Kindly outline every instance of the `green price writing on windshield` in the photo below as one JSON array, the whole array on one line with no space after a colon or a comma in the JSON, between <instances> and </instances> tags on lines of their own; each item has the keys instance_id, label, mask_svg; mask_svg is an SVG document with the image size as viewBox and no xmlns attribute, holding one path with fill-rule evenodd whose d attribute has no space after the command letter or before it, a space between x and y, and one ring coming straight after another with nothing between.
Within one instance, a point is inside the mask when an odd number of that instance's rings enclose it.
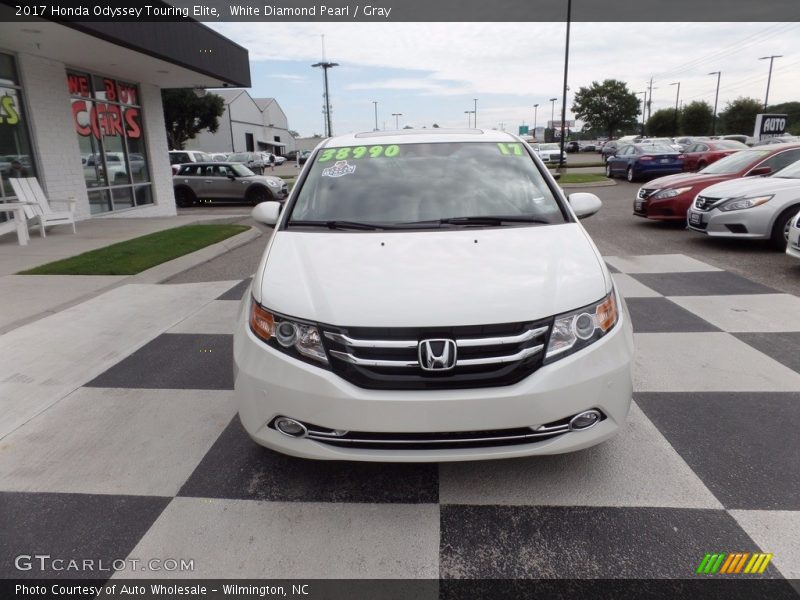
<instances>
[{"instance_id":1,"label":"green price writing on windshield","mask_svg":"<svg viewBox=\"0 0 800 600\"><path fill-rule=\"evenodd\" d=\"M399 155L400 149L398 145L378 146L366 146L333 148L329 148L322 151L318 162L327 162L331 160L345 160L351 158L356 159L367 158L377 158L383 156L391 158Z\"/></svg>"},{"instance_id":2,"label":"green price writing on windshield","mask_svg":"<svg viewBox=\"0 0 800 600\"><path fill-rule=\"evenodd\" d=\"M523 156L523 150L521 144L517 143L498 143L497 145L502 155L506 155Z\"/></svg>"}]
</instances>

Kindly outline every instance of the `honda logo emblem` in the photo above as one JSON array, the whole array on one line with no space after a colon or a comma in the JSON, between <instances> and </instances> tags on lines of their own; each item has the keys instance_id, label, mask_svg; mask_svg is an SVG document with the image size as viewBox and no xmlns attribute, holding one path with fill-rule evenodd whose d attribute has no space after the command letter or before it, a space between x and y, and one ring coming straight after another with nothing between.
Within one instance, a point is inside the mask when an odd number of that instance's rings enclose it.
<instances>
[{"instance_id":1,"label":"honda logo emblem","mask_svg":"<svg viewBox=\"0 0 800 600\"><path fill-rule=\"evenodd\" d=\"M428 371L443 371L452 369L456 366L457 358L457 347L455 341L450 339L431 339L421 341L418 346L419 362L422 369Z\"/></svg>"}]
</instances>

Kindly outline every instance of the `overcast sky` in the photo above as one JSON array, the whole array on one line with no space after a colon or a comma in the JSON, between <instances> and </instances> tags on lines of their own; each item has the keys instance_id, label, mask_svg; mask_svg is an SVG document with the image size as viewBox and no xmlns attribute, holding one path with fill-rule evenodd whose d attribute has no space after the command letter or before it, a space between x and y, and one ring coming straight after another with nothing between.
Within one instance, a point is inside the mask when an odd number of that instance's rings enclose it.
<instances>
[{"instance_id":1,"label":"overcast sky","mask_svg":"<svg viewBox=\"0 0 800 600\"><path fill-rule=\"evenodd\" d=\"M467 124L466 110L473 110L473 98L478 98L478 126L516 131L519 124L532 125L535 103L539 104L537 123L542 127L551 116L551 97L558 97L554 111L558 119L562 92L565 32L564 23L259 23L216 23L211 26L250 51L253 97L275 97L288 115L289 126L305 136L323 132L322 72L309 66L321 58L321 34L325 35L326 58L341 65L329 71L334 134L370 130L374 128L374 100L378 101L378 128L395 128L392 113L403 113L399 125L461 127ZM722 71L718 110L722 111L728 101L744 95L764 101L769 63L757 58L769 55L785 55L775 60L769 104L800 99L800 23L572 23L567 118L571 118L572 93L594 81L613 78L625 81L633 92L644 92L651 75L654 79L653 110L675 106L677 86L669 84L680 81L681 101L706 100L713 106L716 78L708 72Z\"/></svg>"}]
</instances>

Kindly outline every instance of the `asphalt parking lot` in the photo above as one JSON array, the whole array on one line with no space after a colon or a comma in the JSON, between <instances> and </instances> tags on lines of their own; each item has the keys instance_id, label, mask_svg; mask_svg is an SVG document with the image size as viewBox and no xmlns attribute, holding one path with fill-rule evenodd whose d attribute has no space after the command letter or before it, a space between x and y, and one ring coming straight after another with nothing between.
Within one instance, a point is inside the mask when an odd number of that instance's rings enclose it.
<instances>
[{"instance_id":1,"label":"asphalt parking lot","mask_svg":"<svg viewBox=\"0 0 800 600\"><path fill-rule=\"evenodd\" d=\"M1 577L66 576L62 571L20 572L12 568L20 548L107 559L193 558L193 572L158 572L157 577L374 578L690 578L707 552L767 552L775 555L761 578L800 578L800 470L800 452L795 425L800 419L800 264L755 243L736 249L671 226L643 222L629 214L636 186L619 181L616 186L592 188L606 203L602 211L585 222L611 268L632 316L637 348L633 403L625 431L605 444L573 454L482 463L423 464L323 463L285 457L255 445L242 430L232 401L231 334L238 304L269 234L158 285L125 286L11 332L2 341L9 348L0 376L9 391L26 400L4 414L0 460L0 499L4 535L0 539ZM187 210L238 216L247 223L250 207L204 206ZM75 348L71 328L56 327L67 318L93 343ZM114 577L148 577L154 573L125 569ZM123 302L127 308L124 322L109 318ZM31 402L48 409L30 413Z\"/></svg>"}]
</instances>

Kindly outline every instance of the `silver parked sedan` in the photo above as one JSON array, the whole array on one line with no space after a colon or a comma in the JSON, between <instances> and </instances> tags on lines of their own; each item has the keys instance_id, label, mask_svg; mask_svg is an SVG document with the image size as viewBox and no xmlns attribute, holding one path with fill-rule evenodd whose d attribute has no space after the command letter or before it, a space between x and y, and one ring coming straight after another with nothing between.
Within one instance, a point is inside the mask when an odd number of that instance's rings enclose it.
<instances>
[{"instance_id":1,"label":"silver parked sedan","mask_svg":"<svg viewBox=\"0 0 800 600\"><path fill-rule=\"evenodd\" d=\"M796 258L800 259L800 211L796 216L790 220L790 224L788 238L788 243L786 253Z\"/></svg>"},{"instance_id":2,"label":"silver parked sedan","mask_svg":"<svg viewBox=\"0 0 800 600\"><path fill-rule=\"evenodd\" d=\"M792 219L800 210L800 160L765 178L757 177L737 179L716 184L706 188L698 194L687 212L687 228L712 236L763 239L770 240L776 249L785 250L788 242Z\"/></svg>"},{"instance_id":3,"label":"silver parked sedan","mask_svg":"<svg viewBox=\"0 0 800 600\"><path fill-rule=\"evenodd\" d=\"M282 202L288 195L287 183L279 177L257 175L247 167L239 163L223 162L206 162L184 164L173 178L176 204L181 207L190 206L199 200L208 200L232 202L247 202L253 204L271 200Z\"/></svg>"}]
</instances>

